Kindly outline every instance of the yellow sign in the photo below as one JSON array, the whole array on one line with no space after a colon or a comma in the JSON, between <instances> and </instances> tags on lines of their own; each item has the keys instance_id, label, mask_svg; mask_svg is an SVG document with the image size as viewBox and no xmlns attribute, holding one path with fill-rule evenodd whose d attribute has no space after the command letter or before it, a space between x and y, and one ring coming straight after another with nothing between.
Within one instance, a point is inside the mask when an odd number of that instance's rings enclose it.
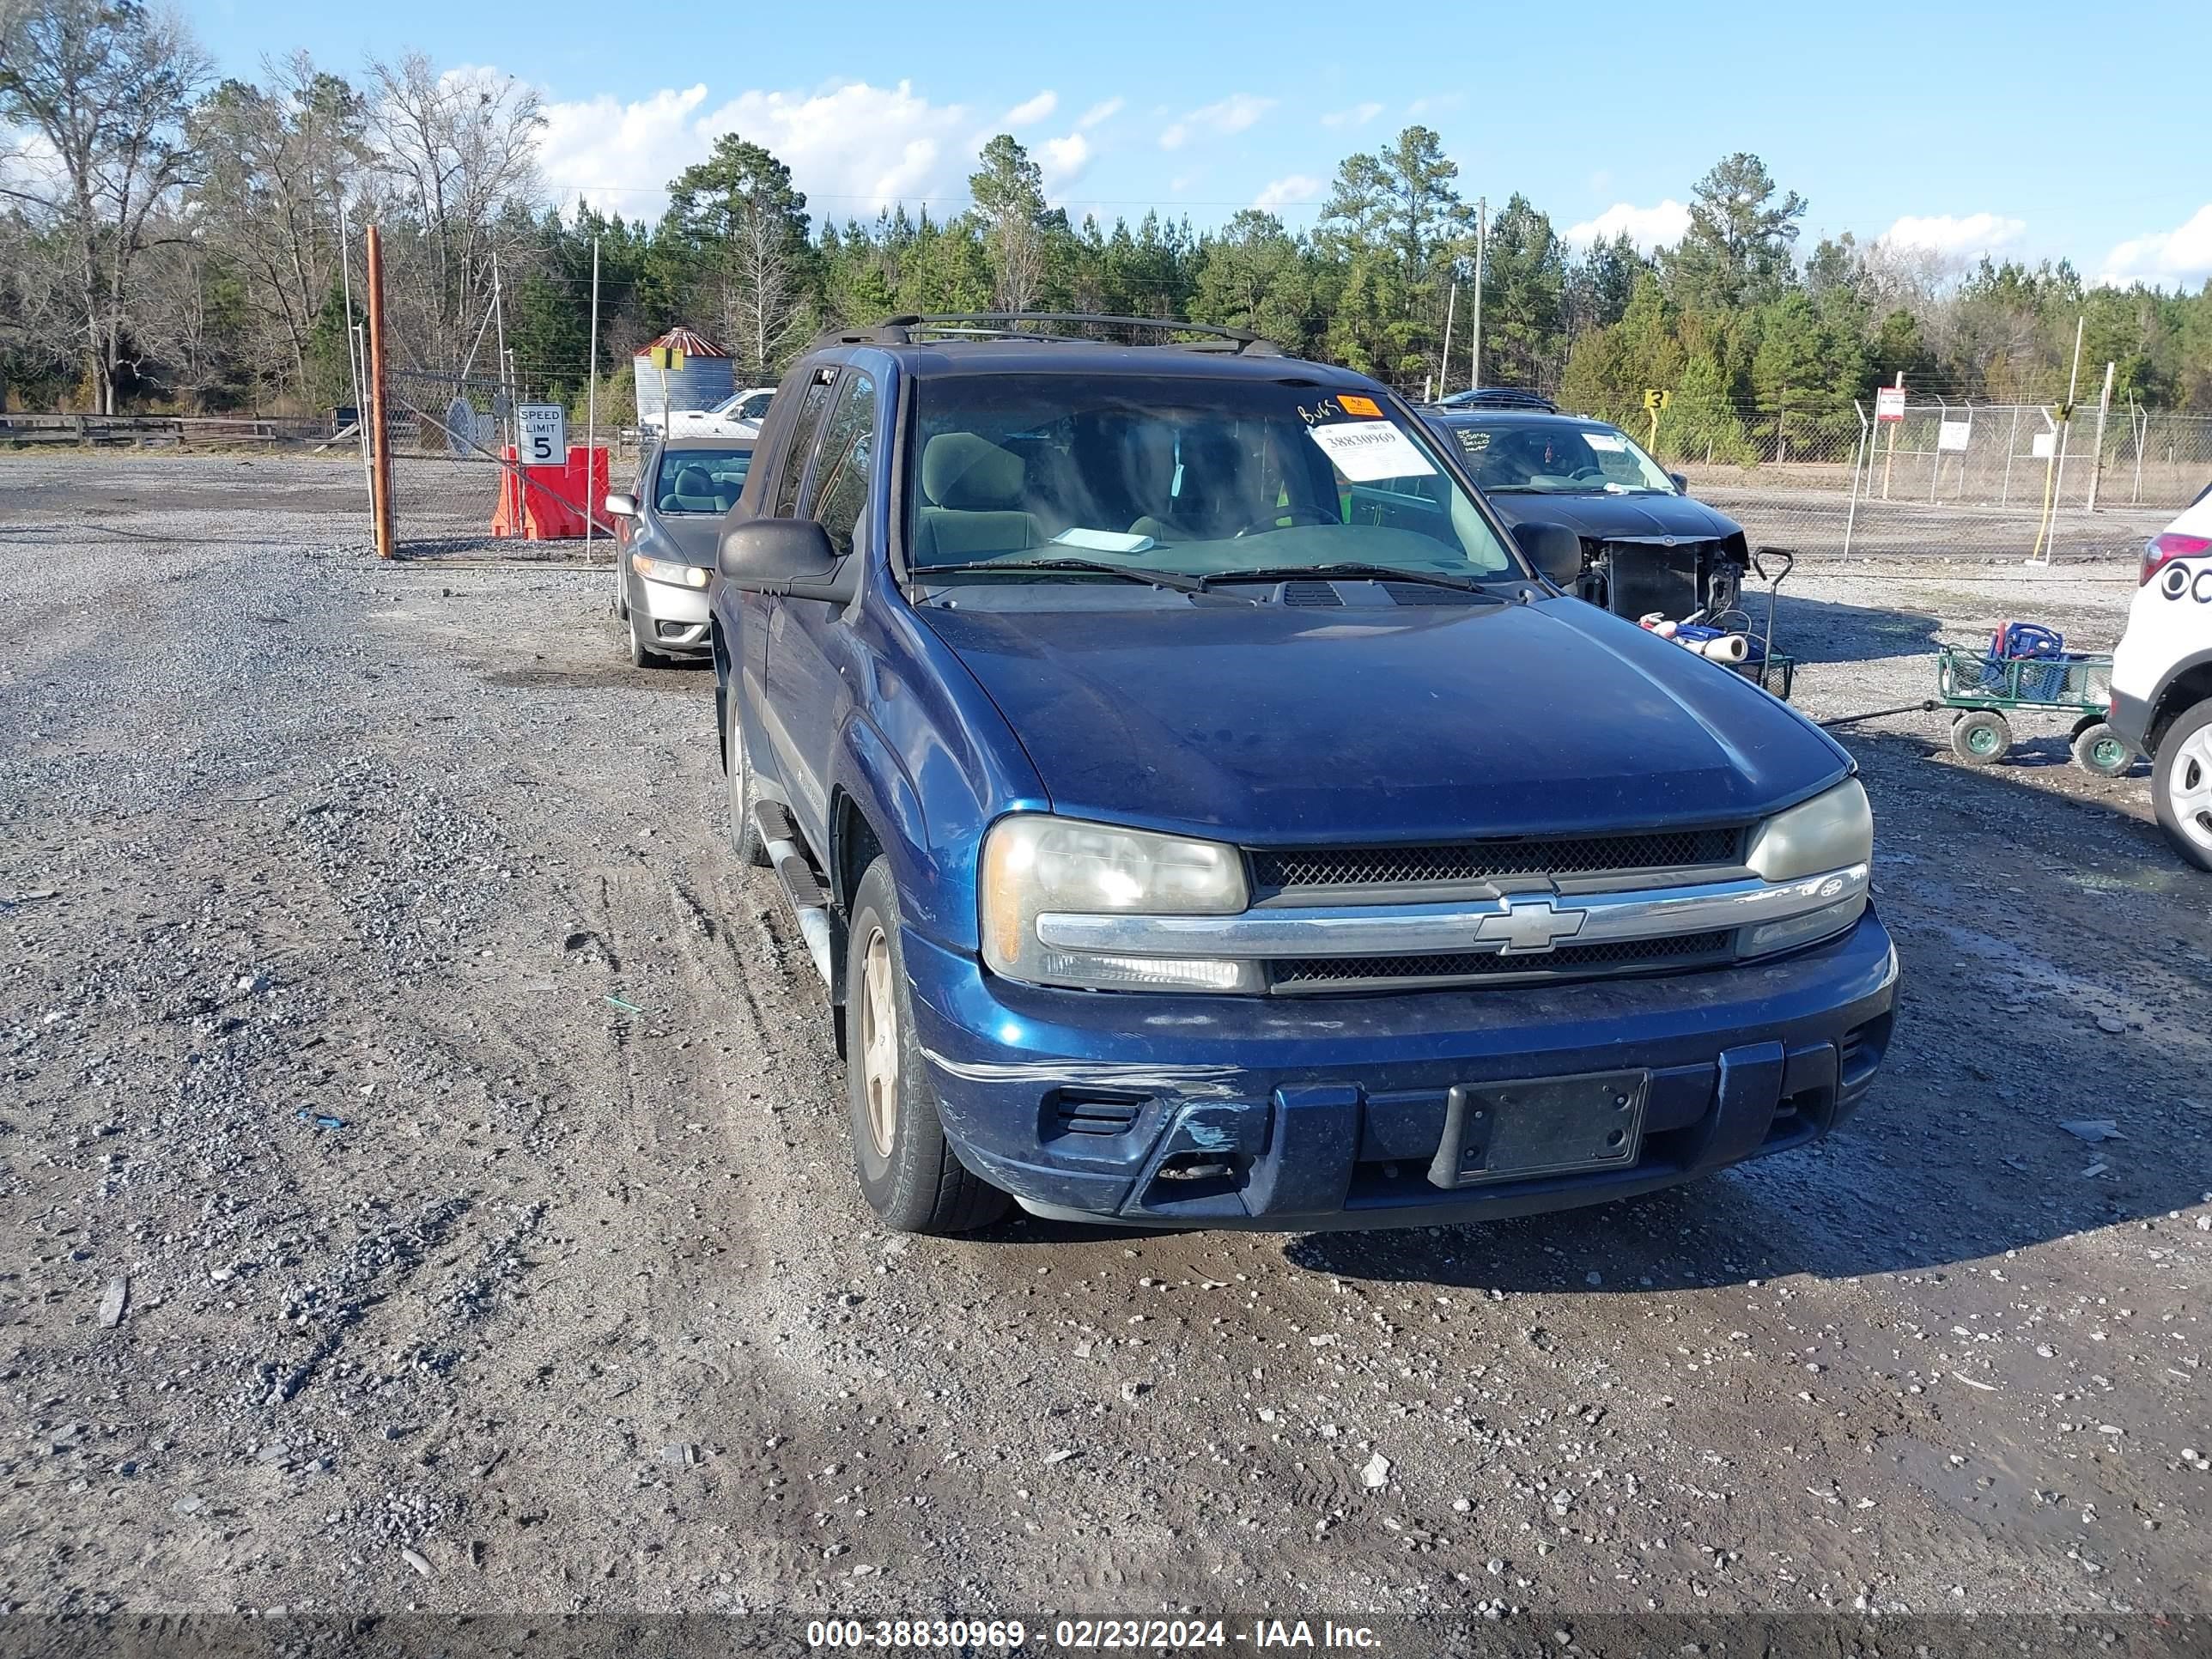
<instances>
[{"instance_id":1,"label":"yellow sign","mask_svg":"<svg viewBox=\"0 0 2212 1659\"><path fill-rule=\"evenodd\" d=\"M1668 406L1670 398L1669 392L1665 389L1646 388L1643 394L1643 404L1645 410L1656 412Z\"/></svg>"},{"instance_id":2,"label":"yellow sign","mask_svg":"<svg viewBox=\"0 0 2212 1659\"><path fill-rule=\"evenodd\" d=\"M653 367L664 372L682 372L685 364L685 356L682 349L656 346L648 348L648 356Z\"/></svg>"},{"instance_id":3,"label":"yellow sign","mask_svg":"<svg viewBox=\"0 0 2212 1659\"><path fill-rule=\"evenodd\" d=\"M1382 414L1382 409L1373 399L1359 394L1340 394L1337 400L1340 408L1348 414L1379 419Z\"/></svg>"}]
</instances>

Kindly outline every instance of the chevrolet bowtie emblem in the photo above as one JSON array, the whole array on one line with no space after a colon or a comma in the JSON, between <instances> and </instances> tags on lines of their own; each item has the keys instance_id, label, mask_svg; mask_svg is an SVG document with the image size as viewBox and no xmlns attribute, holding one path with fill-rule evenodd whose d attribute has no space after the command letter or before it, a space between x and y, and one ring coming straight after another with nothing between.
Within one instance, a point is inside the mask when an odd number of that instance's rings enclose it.
<instances>
[{"instance_id":1,"label":"chevrolet bowtie emblem","mask_svg":"<svg viewBox=\"0 0 2212 1659\"><path fill-rule=\"evenodd\" d=\"M1588 912L1581 910L1557 911L1550 899L1508 899L1503 914L1485 917L1476 928L1475 941L1480 945L1496 945L1504 955L1540 954L1553 951L1560 940L1571 938L1580 931Z\"/></svg>"}]
</instances>

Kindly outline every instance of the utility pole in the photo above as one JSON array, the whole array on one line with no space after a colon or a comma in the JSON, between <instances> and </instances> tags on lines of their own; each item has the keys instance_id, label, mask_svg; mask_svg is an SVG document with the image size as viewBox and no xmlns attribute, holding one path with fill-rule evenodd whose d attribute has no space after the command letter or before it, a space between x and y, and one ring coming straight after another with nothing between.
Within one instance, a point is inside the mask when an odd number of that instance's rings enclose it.
<instances>
[{"instance_id":1,"label":"utility pole","mask_svg":"<svg viewBox=\"0 0 2212 1659\"><path fill-rule=\"evenodd\" d=\"M394 557L394 532L391 493L391 471L386 400L385 321L383 299L383 264L379 228L372 223L366 231L370 412L373 459L370 478L375 544L379 558L387 560Z\"/></svg>"},{"instance_id":2,"label":"utility pole","mask_svg":"<svg viewBox=\"0 0 2212 1659\"><path fill-rule=\"evenodd\" d=\"M587 378L587 420L585 518L586 559L589 559L594 525L600 504L596 488L598 463L596 441L597 333L599 294L599 236L595 234L592 243L592 267Z\"/></svg>"},{"instance_id":3,"label":"utility pole","mask_svg":"<svg viewBox=\"0 0 2212 1659\"><path fill-rule=\"evenodd\" d=\"M1478 228L1475 252L1475 264L1471 315L1470 375L1469 390L1478 389L1480 383L1482 308L1486 234L1486 198L1478 198Z\"/></svg>"},{"instance_id":4,"label":"utility pole","mask_svg":"<svg viewBox=\"0 0 2212 1659\"><path fill-rule=\"evenodd\" d=\"M1448 383L1449 373L1450 349L1453 333L1457 285L1455 281L1450 284L1448 298L1447 321L1441 355L1440 371L1437 380L1437 396L1441 397Z\"/></svg>"},{"instance_id":5,"label":"utility pole","mask_svg":"<svg viewBox=\"0 0 2212 1659\"><path fill-rule=\"evenodd\" d=\"M2063 478L2078 386L2083 331L2087 313L2077 314L2077 326L2070 372L2069 391L2058 435L2054 479L2050 508L2053 544L2046 554L2055 553L2055 520L2063 503Z\"/></svg>"}]
</instances>

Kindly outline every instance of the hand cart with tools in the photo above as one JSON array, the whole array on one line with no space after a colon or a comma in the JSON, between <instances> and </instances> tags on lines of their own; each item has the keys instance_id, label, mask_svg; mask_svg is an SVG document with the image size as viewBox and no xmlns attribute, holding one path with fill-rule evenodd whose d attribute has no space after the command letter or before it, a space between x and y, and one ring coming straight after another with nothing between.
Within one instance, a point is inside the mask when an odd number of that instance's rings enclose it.
<instances>
[{"instance_id":1,"label":"hand cart with tools","mask_svg":"<svg viewBox=\"0 0 2212 1659\"><path fill-rule=\"evenodd\" d=\"M2107 723L2112 662L2111 655L2047 651L2043 654L2013 654L2002 642L2008 630L2000 630L1998 643L1983 648L1938 643L1936 684L1941 706L1956 710L1949 741L1954 755L1972 765L1994 764L2003 757L2014 742L2010 716L2023 713L2074 716L2070 749L2076 763L2094 775L2111 779L2125 774L2137 757Z\"/></svg>"},{"instance_id":2,"label":"hand cart with tools","mask_svg":"<svg viewBox=\"0 0 2212 1659\"><path fill-rule=\"evenodd\" d=\"M1749 568L1767 589L1763 634L1754 632L1751 616L1741 605L1712 617L1711 624L1724 632L1743 634L1751 645L1751 653L1743 661L1731 665L1733 670L1785 702L1789 700L1794 683L1795 659L1773 650L1774 623L1778 589L1795 565L1794 550L1769 545L1752 551ZM1771 575L1767 568L1769 562L1778 566Z\"/></svg>"}]
</instances>

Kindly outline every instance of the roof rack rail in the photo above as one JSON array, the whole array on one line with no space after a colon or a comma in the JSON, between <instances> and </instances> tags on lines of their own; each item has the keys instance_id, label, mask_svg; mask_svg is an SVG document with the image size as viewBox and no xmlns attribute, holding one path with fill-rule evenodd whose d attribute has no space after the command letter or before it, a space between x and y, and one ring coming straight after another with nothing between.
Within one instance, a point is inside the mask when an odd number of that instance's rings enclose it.
<instances>
[{"instance_id":1,"label":"roof rack rail","mask_svg":"<svg viewBox=\"0 0 2212 1659\"><path fill-rule=\"evenodd\" d=\"M1547 412L1559 412L1554 401L1531 389L1504 386L1485 386L1449 394L1437 399L1436 406L1446 410L1480 409L1517 409Z\"/></svg>"},{"instance_id":2,"label":"roof rack rail","mask_svg":"<svg viewBox=\"0 0 2212 1659\"><path fill-rule=\"evenodd\" d=\"M1086 337L1038 330L1024 325L1106 326L1205 337L1196 341L1164 340L1157 343L1174 349L1223 351L1234 355L1281 356L1279 346L1252 331L1171 319L1144 318L1093 313L1024 311L901 314L873 325L827 331L815 341L817 347L840 344L912 344L935 338L1012 338L1080 342Z\"/></svg>"}]
</instances>

